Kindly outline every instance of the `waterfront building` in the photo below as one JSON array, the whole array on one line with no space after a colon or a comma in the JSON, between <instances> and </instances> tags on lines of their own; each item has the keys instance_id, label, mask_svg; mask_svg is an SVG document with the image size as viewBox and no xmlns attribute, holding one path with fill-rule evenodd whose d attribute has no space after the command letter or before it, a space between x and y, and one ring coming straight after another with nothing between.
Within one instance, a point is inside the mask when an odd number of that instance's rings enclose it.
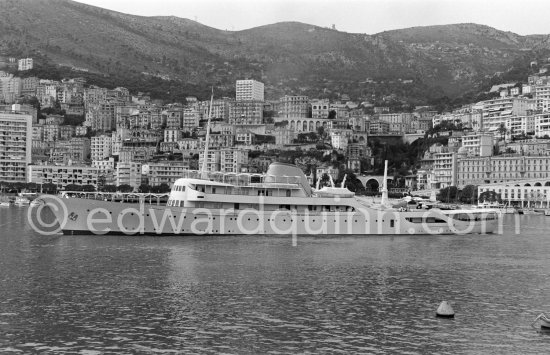
<instances>
[{"instance_id":1,"label":"waterfront building","mask_svg":"<svg viewBox=\"0 0 550 355\"><path fill-rule=\"evenodd\" d=\"M481 194L489 191L494 192L502 198L503 203L513 206L520 207L541 208L550 209L550 179L546 178L544 179L536 179L520 180L498 183L485 184L478 187L478 193Z\"/></svg>"},{"instance_id":2,"label":"waterfront building","mask_svg":"<svg viewBox=\"0 0 550 355\"><path fill-rule=\"evenodd\" d=\"M506 155L487 157L461 157L458 160L457 184L460 186L471 184L477 185L485 183L504 183L512 181L527 179L550 178L550 156L525 156L508 154Z\"/></svg>"},{"instance_id":3,"label":"waterfront building","mask_svg":"<svg viewBox=\"0 0 550 355\"><path fill-rule=\"evenodd\" d=\"M124 185L128 185L132 186L136 190L141 184L141 170L142 164L138 162L119 162L116 167L116 174L115 172L116 184L117 186Z\"/></svg>"},{"instance_id":4,"label":"waterfront building","mask_svg":"<svg viewBox=\"0 0 550 355\"><path fill-rule=\"evenodd\" d=\"M443 150L434 154L433 180L431 183L431 189L438 189L447 187L452 186L456 186L457 180L457 156L456 152L445 150Z\"/></svg>"},{"instance_id":5,"label":"waterfront building","mask_svg":"<svg viewBox=\"0 0 550 355\"><path fill-rule=\"evenodd\" d=\"M142 165L142 176L148 180L148 184L152 186L157 186L164 183L172 187L175 181L184 175L184 171L189 170L189 161L163 161L161 162L150 162Z\"/></svg>"},{"instance_id":6,"label":"waterfront building","mask_svg":"<svg viewBox=\"0 0 550 355\"><path fill-rule=\"evenodd\" d=\"M0 109L0 181L9 182L26 182L27 165L31 163L32 141L32 116L26 112L22 111L12 111L10 107L5 107L3 111Z\"/></svg>"},{"instance_id":7,"label":"waterfront building","mask_svg":"<svg viewBox=\"0 0 550 355\"><path fill-rule=\"evenodd\" d=\"M264 101L264 84L258 81L254 80L236 80L236 101Z\"/></svg>"},{"instance_id":8,"label":"waterfront building","mask_svg":"<svg viewBox=\"0 0 550 355\"><path fill-rule=\"evenodd\" d=\"M278 116L284 118L305 118L309 117L309 106L310 108L309 99L307 96L290 96L286 95L279 99L278 110Z\"/></svg>"},{"instance_id":9,"label":"waterfront building","mask_svg":"<svg viewBox=\"0 0 550 355\"><path fill-rule=\"evenodd\" d=\"M58 189L65 189L66 186L70 184L85 185L92 185L97 188L98 180L98 171L97 167L73 165L28 165L28 177L27 182L32 182L38 184L47 184L47 183L56 185Z\"/></svg>"}]
</instances>

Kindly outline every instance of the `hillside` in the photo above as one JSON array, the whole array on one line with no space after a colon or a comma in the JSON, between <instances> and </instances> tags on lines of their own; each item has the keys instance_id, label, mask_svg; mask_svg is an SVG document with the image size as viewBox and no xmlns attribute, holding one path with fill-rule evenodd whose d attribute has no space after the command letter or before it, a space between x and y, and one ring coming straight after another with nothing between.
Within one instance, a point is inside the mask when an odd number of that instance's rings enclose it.
<instances>
[{"instance_id":1,"label":"hillside","mask_svg":"<svg viewBox=\"0 0 550 355\"><path fill-rule=\"evenodd\" d=\"M536 50L547 50L550 46L546 35L523 36L473 24L421 27L384 32L375 35L353 34L295 22L278 23L241 31L222 31L190 20L174 17L143 17L124 14L67 0L0 0L0 56L34 56L40 64L57 63L65 66L60 75L67 74L73 66L88 72L73 72L113 86L117 81L135 90L152 81L158 88L154 95L176 96L194 93L205 95L213 83L221 94L232 95L235 79L254 78L265 82L268 97L276 97L282 93L307 94L314 96L336 97L345 93L355 98L379 98L393 93L396 99L408 99L419 102L442 95L456 96L478 84L485 75L508 70L514 61Z\"/></svg>"}]
</instances>

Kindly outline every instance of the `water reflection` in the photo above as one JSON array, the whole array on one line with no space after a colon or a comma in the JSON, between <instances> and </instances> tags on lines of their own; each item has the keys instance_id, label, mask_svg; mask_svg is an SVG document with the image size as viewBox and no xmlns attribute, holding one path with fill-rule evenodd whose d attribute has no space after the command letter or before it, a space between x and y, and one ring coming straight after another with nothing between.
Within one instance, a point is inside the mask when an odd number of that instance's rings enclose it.
<instances>
[{"instance_id":1,"label":"water reflection","mask_svg":"<svg viewBox=\"0 0 550 355\"><path fill-rule=\"evenodd\" d=\"M550 342L550 338L529 327L533 317L550 308L546 293L550 285L548 256L550 239L540 230L548 227L548 222L543 216L533 216L521 235L427 236L300 238L296 248L287 237L191 237L39 236L25 230L23 214L13 209L0 211L0 225L11 220L0 237L0 350L17 349L27 352L139 352L172 351L176 352L281 353L357 352L362 353L517 353L544 353ZM444 298L452 303L457 315L454 320L435 319L435 309Z\"/></svg>"}]
</instances>

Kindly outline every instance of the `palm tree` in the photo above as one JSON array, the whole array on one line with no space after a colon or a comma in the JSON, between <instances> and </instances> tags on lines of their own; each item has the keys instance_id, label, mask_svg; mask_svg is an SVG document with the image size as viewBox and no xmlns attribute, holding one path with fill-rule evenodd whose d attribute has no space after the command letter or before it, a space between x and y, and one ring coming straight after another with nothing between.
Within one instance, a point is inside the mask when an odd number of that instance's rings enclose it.
<instances>
[{"instance_id":1,"label":"palm tree","mask_svg":"<svg viewBox=\"0 0 550 355\"><path fill-rule=\"evenodd\" d=\"M501 140L504 140L505 138L506 133L508 133L508 129L506 127L504 123L501 123L498 129L498 131L501 135Z\"/></svg>"}]
</instances>

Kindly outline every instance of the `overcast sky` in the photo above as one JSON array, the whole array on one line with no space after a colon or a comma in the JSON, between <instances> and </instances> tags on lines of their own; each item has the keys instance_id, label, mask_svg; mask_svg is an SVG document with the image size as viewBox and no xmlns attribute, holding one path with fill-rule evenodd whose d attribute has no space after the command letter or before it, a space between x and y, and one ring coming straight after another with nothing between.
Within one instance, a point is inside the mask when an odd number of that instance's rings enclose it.
<instances>
[{"instance_id":1,"label":"overcast sky","mask_svg":"<svg viewBox=\"0 0 550 355\"><path fill-rule=\"evenodd\" d=\"M77 0L84 3L125 13L144 16L169 15L196 20L203 24L220 29L240 30L283 21L296 21L326 27L334 24L338 30L349 32L372 34L388 30L418 26L458 23L475 23L488 25L495 28L520 34L550 34L550 22L548 18L550 11L550 1L546 0L423 0L306 0L192 0Z\"/></svg>"}]
</instances>

